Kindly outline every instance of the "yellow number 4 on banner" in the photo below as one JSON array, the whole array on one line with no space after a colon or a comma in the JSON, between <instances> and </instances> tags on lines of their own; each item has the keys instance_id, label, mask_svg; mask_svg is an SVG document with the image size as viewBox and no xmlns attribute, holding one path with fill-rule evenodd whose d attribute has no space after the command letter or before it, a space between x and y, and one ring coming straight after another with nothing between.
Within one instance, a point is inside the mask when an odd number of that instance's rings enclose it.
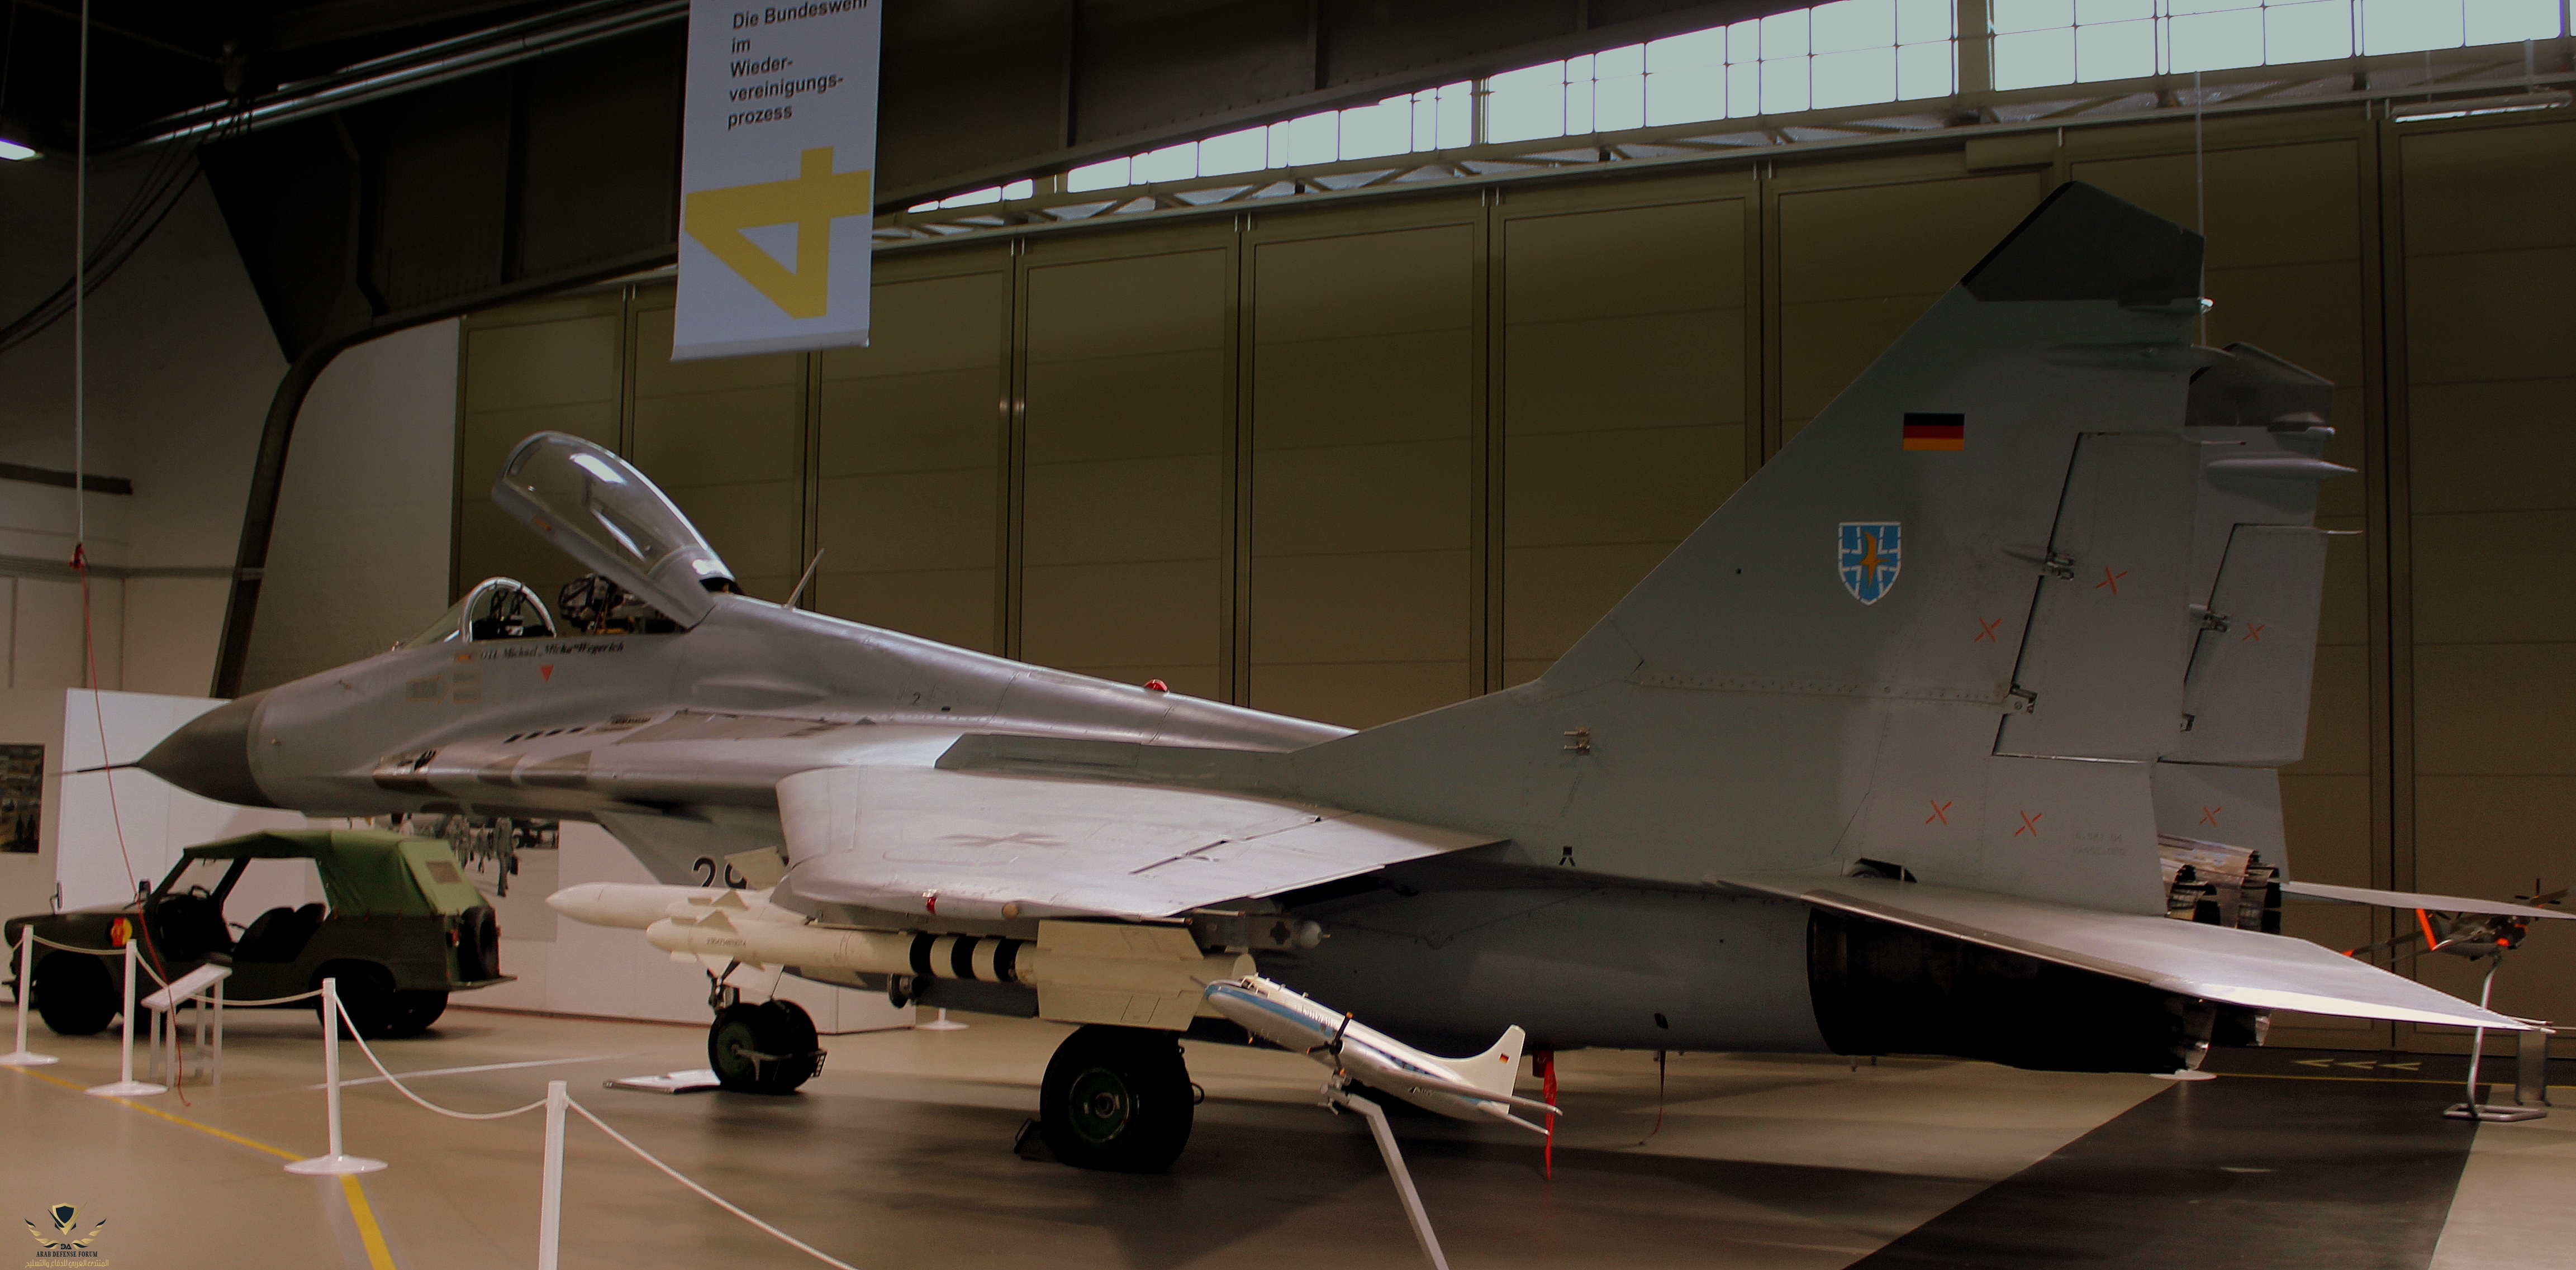
<instances>
[{"instance_id":1,"label":"yellow number 4 on banner","mask_svg":"<svg viewBox=\"0 0 2576 1270\"><path fill-rule=\"evenodd\" d=\"M834 173L831 147L803 150L798 178L690 192L683 201L684 231L794 319L819 318L827 313L832 219L872 214L872 174L868 171ZM786 223L796 225L796 267L792 273L743 233L744 229Z\"/></svg>"}]
</instances>

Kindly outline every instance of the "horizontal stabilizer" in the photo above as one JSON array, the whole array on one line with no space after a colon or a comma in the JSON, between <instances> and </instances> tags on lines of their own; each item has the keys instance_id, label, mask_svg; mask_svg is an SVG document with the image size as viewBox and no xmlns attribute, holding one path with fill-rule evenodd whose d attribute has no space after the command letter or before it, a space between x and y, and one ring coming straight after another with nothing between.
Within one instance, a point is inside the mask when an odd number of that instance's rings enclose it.
<instances>
[{"instance_id":1,"label":"horizontal stabilizer","mask_svg":"<svg viewBox=\"0 0 2576 1270\"><path fill-rule=\"evenodd\" d=\"M2519 903L2420 893L2410 893L2302 882L2283 882L2283 893L2340 902L2406 909L2420 909L2449 913L2472 913L2530 918L2576 919L2576 912Z\"/></svg>"},{"instance_id":2,"label":"horizontal stabilizer","mask_svg":"<svg viewBox=\"0 0 2576 1270\"><path fill-rule=\"evenodd\" d=\"M1779 873L1711 876L1711 883L1800 900L1811 905L1906 926L2211 1001L2261 1009L2519 1031L2528 1025L2300 939L2141 914L2107 912L2018 897L1881 878Z\"/></svg>"}]
</instances>

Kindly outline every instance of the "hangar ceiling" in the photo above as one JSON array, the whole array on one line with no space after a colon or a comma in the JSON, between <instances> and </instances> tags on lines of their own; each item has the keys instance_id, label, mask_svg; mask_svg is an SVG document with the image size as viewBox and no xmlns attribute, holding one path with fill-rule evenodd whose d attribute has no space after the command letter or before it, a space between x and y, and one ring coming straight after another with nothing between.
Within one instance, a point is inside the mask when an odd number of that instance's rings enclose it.
<instances>
[{"instance_id":1,"label":"hangar ceiling","mask_svg":"<svg viewBox=\"0 0 2576 1270\"><path fill-rule=\"evenodd\" d=\"M654 265L673 254L683 0L505 3L494 0L388 0L170 5L147 0L93 0L90 144L98 155L171 145L196 146L287 358L516 296ZM1797 6L1774 0L901 0L888 8L880 141L879 206L888 209L1121 153ZM70 149L75 129L78 0L12 0L0 132L56 154Z\"/></svg>"}]
</instances>

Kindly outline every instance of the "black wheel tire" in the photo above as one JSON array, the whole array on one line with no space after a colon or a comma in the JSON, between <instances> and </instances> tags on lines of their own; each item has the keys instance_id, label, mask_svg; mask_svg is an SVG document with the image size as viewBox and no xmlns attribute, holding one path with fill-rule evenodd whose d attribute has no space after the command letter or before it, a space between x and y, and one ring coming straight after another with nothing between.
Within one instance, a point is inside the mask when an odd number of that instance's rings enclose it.
<instances>
[{"instance_id":1,"label":"black wheel tire","mask_svg":"<svg viewBox=\"0 0 2576 1270\"><path fill-rule=\"evenodd\" d=\"M1155 1173L1167 1170L1186 1145L1194 1121L1192 1089L1176 1034L1164 1031L1097 1025L1079 1028L1060 1045L1047 1068L1041 1090L1040 1131L1055 1158L1074 1167L1132 1173Z\"/></svg>"},{"instance_id":2,"label":"black wheel tire","mask_svg":"<svg viewBox=\"0 0 2576 1270\"><path fill-rule=\"evenodd\" d=\"M479 981L499 977L498 921L489 906L466 910L457 926L459 976L465 981Z\"/></svg>"},{"instance_id":3,"label":"black wheel tire","mask_svg":"<svg viewBox=\"0 0 2576 1270\"><path fill-rule=\"evenodd\" d=\"M322 979L335 979L341 1010L342 1036L354 1036L369 1040L392 1039L410 1034L402 1029L401 993L396 989L392 974L381 966L368 962L341 961L324 964L316 973L313 986L320 987ZM321 1006L317 997L315 1006L318 1016Z\"/></svg>"},{"instance_id":4,"label":"black wheel tire","mask_svg":"<svg viewBox=\"0 0 2576 1270\"><path fill-rule=\"evenodd\" d=\"M66 1036L89 1036L104 1030L116 1017L121 1007L118 983L99 958L82 954L54 953L35 963L33 970L33 994L29 1001L52 1032Z\"/></svg>"},{"instance_id":5,"label":"black wheel tire","mask_svg":"<svg viewBox=\"0 0 2576 1270\"><path fill-rule=\"evenodd\" d=\"M775 1000L756 1004L738 1003L720 1010L709 1030L708 1048L709 1062L725 1090L770 1095L789 1095L822 1069L824 1057L810 1016L792 1001Z\"/></svg>"},{"instance_id":6,"label":"black wheel tire","mask_svg":"<svg viewBox=\"0 0 2576 1270\"><path fill-rule=\"evenodd\" d=\"M448 1004L449 994L444 990L398 990L395 994L396 1030L389 1035L400 1037L417 1035L435 1023L442 1015Z\"/></svg>"}]
</instances>

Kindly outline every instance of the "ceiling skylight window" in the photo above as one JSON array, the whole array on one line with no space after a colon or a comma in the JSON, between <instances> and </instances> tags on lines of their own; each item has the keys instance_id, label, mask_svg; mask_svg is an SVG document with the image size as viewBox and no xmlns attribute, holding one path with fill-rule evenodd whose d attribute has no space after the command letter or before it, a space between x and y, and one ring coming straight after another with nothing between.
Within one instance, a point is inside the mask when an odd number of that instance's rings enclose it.
<instances>
[{"instance_id":1,"label":"ceiling skylight window","mask_svg":"<svg viewBox=\"0 0 2576 1270\"><path fill-rule=\"evenodd\" d=\"M1824 4L1588 54L1085 165L1064 173L1061 189L1081 193L1566 137L1948 97L1958 94L1959 13L1965 5L1981 5L1991 35L1992 88L2011 90L2559 38L2567 34L2566 0L1833 0ZM1034 186L1025 180L916 205L923 212L1031 197ZM33 154L0 141L0 158Z\"/></svg>"},{"instance_id":2,"label":"ceiling skylight window","mask_svg":"<svg viewBox=\"0 0 2576 1270\"><path fill-rule=\"evenodd\" d=\"M1951 95L1956 89L1953 10L1950 0L1837 0L1828 4L1495 75L1489 82L1486 140L1502 142Z\"/></svg>"},{"instance_id":3,"label":"ceiling skylight window","mask_svg":"<svg viewBox=\"0 0 2576 1270\"><path fill-rule=\"evenodd\" d=\"M1072 193L1135 185L1463 147L1473 143L1474 83L1464 81L1360 106L1316 114L1075 168L1066 173L1065 188Z\"/></svg>"},{"instance_id":4,"label":"ceiling skylight window","mask_svg":"<svg viewBox=\"0 0 2576 1270\"><path fill-rule=\"evenodd\" d=\"M2258 66L2334 60L2361 54L2378 55L2556 38L2564 33L2560 0L1993 0L1995 86L2002 90Z\"/></svg>"}]
</instances>

